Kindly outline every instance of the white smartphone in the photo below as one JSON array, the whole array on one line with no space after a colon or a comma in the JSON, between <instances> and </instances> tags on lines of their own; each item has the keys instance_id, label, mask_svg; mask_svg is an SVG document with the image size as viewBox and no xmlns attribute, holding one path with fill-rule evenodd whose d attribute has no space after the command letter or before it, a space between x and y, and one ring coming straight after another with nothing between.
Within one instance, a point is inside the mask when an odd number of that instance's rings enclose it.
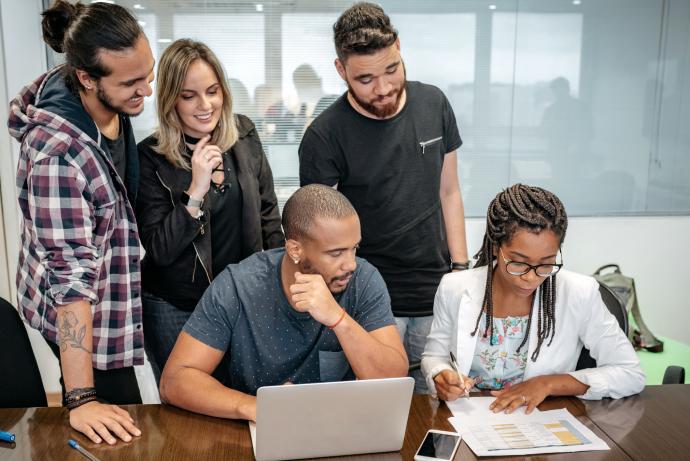
<instances>
[{"instance_id":1,"label":"white smartphone","mask_svg":"<svg viewBox=\"0 0 690 461\"><path fill-rule=\"evenodd\" d=\"M414 457L414 461L449 461L453 459L461 442L461 437L458 433L436 430L433 429L428 431L417 452Z\"/></svg>"}]
</instances>

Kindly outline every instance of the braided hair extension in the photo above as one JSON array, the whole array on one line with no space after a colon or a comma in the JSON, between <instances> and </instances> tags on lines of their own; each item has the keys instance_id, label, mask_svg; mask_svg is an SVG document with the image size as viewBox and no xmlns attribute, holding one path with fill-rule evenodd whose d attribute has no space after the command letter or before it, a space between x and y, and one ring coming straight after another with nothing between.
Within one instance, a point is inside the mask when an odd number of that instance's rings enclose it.
<instances>
[{"instance_id":1,"label":"braided hair extension","mask_svg":"<svg viewBox=\"0 0 690 461\"><path fill-rule=\"evenodd\" d=\"M556 195L542 188L520 184L515 184L501 192L493 199L488 208L486 229L481 250L474 257L478 259L474 267L488 266L483 303L483 308L478 317L472 335L477 333L482 316L486 318L486 326L482 336L486 338L489 334L490 341L493 346L493 269L494 252L503 244L510 241L518 230L523 229L537 234L544 230L550 230L557 235L562 243L567 229L567 216L563 205ZM537 320L538 345L530 358L535 362L544 340L549 338L548 346L552 342L555 332L556 273L546 279L540 286L537 295L539 300ZM518 348L518 352L527 342L532 320L531 309L527 325L527 332Z\"/></svg>"}]
</instances>

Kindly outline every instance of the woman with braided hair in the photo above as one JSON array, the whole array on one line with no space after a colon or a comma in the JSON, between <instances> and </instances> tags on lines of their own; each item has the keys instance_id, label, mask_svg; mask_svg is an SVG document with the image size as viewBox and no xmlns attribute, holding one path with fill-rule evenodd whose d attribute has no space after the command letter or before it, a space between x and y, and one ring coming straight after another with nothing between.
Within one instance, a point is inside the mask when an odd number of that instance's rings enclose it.
<instances>
[{"instance_id":1,"label":"woman with braided hair","mask_svg":"<svg viewBox=\"0 0 690 461\"><path fill-rule=\"evenodd\" d=\"M509 413L521 406L526 406L528 414L549 395L575 395L585 399L618 398L641 392L645 379L634 350L616 320L603 303L596 282L593 278L561 269L563 264L561 249L567 227L567 216L561 201L552 193L538 187L516 184L496 195L487 212L487 228L474 270L444 275L437 292L434 305L434 319L423 356L422 368L429 386L442 400L454 400L473 387L491 390L496 399L489 407L495 412L504 410ZM582 346L587 347L597 363L597 368L574 371Z\"/></svg>"}]
</instances>

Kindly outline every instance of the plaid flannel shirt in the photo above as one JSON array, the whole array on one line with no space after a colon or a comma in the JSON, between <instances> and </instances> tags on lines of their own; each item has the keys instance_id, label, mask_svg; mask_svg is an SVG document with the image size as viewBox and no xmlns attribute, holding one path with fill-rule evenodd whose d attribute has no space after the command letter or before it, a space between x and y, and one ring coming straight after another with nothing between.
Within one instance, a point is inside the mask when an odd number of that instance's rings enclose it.
<instances>
[{"instance_id":1,"label":"plaid flannel shirt","mask_svg":"<svg viewBox=\"0 0 690 461\"><path fill-rule=\"evenodd\" d=\"M58 68L48 72L23 89L10 104L9 133L21 143L16 183L23 217L21 224L21 245L17 272L18 304L26 322L40 331L49 341L57 342L56 319L59 306L83 300L91 302L93 317L93 367L102 370L143 364L143 344L140 259L142 254L134 213L124 185L108 156L99 146L100 132L96 141L66 118L36 106L46 82L57 72Z\"/></svg>"}]
</instances>

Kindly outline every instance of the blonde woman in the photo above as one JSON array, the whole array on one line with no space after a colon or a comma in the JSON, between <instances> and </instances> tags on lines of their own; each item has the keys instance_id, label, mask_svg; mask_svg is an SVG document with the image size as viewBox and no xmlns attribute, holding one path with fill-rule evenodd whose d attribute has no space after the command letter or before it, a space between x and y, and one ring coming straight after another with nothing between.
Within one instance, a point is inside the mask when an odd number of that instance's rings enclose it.
<instances>
[{"instance_id":1,"label":"blonde woman","mask_svg":"<svg viewBox=\"0 0 690 461\"><path fill-rule=\"evenodd\" d=\"M157 92L158 130L138 145L141 166L137 216L142 243L146 251L142 275L144 326L147 353L158 379L179 334L205 290L211 282L228 264L235 263L258 251L282 246L284 241L271 171L253 123L245 115L233 114L232 99L222 66L211 50L202 43L184 39L173 42L162 55L158 69Z\"/></svg>"}]
</instances>

